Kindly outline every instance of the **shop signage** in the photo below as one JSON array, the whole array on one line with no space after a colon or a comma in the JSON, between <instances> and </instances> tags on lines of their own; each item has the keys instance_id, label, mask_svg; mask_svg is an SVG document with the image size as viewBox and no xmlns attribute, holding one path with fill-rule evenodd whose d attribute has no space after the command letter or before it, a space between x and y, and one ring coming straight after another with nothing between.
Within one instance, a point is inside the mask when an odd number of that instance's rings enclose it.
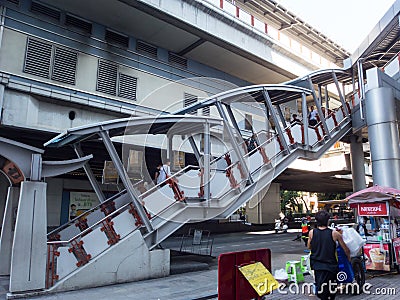
<instances>
[{"instance_id":1,"label":"shop signage","mask_svg":"<svg viewBox=\"0 0 400 300\"><path fill-rule=\"evenodd\" d=\"M388 214L387 203L385 202L383 203L363 203L358 205L358 215L361 216L387 216Z\"/></svg>"},{"instance_id":2,"label":"shop signage","mask_svg":"<svg viewBox=\"0 0 400 300\"><path fill-rule=\"evenodd\" d=\"M78 216L82 214L86 211L96 206L99 202L99 201L95 193L89 192L70 192L70 202L69 219L71 220Z\"/></svg>"},{"instance_id":3,"label":"shop signage","mask_svg":"<svg viewBox=\"0 0 400 300\"><path fill-rule=\"evenodd\" d=\"M368 244L364 245L364 255L366 259L365 263L366 267L367 270L369 270L390 271L390 261L389 246L388 244L384 244L380 245L379 243L375 244Z\"/></svg>"}]
</instances>

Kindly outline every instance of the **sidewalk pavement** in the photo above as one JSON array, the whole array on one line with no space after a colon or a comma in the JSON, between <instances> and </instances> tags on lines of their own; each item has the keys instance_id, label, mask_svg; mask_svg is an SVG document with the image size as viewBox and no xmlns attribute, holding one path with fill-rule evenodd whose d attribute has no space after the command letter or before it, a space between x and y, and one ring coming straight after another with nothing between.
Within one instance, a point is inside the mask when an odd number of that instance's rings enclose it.
<instances>
[{"instance_id":1,"label":"sidewalk pavement","mask_svg":"<svg viewBox=\"0 0 400 300\"><path fill-rule=\"evenodd\" d=\"M151 300L194 300L217 299L217 288L218 284L217 275L217 267L214 262L210 270L183 273L161 278L142 281L101 287L32 297L29 299L33 299L88 300L110 299L117 300L129 299L136 300L142 299ZM371 285L367 292L360 295L338 295L336 299L347 299L352 300L371 299L390 300L397 299L400 292L400 275L394 274L387 274L373 277L368 272L366 282ZM275 290L271 295L267 295L264 299L289 299L293 300L302 299L313 299L317 300L318 298L308 293L296 293L296 289L294 285L290 289L287 287L280 292ZM298 259L298 255L293 254L272 255L273 271L283 267L286 260ZM0 299L5 299L8 288L8 277L0 277ZM314 279L309 275L305 275L305 281L311 283Z\"/></svg>"}]
</instances>

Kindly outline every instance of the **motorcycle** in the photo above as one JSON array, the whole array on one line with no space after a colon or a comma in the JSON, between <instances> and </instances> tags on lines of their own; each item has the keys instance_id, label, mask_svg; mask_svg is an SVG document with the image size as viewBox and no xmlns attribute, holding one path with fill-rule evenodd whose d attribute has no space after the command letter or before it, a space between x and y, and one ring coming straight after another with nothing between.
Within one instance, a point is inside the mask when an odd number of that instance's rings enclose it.
<instances>
[{"instance_id":1,"label":"motorcycle","mask_svg":"<svg viewBox=\"0 0 400 300\"><path fill-rule=\"evenodd\" d=\"M274 230L275 228L275 233L279 233L277 232L282 231L283 233L287 233L288 227L288 225L284 223L279 219L275 219L275 225Z\"/></svg>"}]
</instances>

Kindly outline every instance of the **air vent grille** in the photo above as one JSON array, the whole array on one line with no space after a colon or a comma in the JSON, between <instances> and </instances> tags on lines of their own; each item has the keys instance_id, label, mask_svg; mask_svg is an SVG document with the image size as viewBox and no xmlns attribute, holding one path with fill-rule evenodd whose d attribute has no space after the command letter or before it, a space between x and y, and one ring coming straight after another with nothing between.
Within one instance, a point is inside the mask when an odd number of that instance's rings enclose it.
<instances>
[{"instance_id":1,"label":"air vent grille","mask_svg":"<svg viewBox=\"0 0 400 300\"><path fill-rule=\"evenodd\" d=\"M137 78L135 77L120 73L119 74L119 91L118 96L122 97L127 99L136 100L137 80Z\"/></svg>"},{"instance_id":2,"label":"air vent grille","mask_svg":"<svg viewBox=\"0 0 400 300\"><path fill-rule=\"evenodd\" d=\"M184 93L184 107L186 107L190 106L198 101L198 97L194 95L188 93ZM197 115L197 110L196 110L189 112L189 114L196 115Z\"/></svg>"},{"instance_id":3,"label":"air vent grille","mask_svg":"<svg viewBox=\"0 0 400 300\"><path fill-rule=\"evenodd\" d=\"M91 34L92 30L92 23L86 21L71 15L67 14L66 16L65 23L67 26L71 26L75 28L80 30L82 32L86 33Z\"/></svg>"},{"instance_id":4,"label":"air vent grille","mask_svg":"<svg viewBox=\"0 0 400 300\"><path fill-rule=\"evenodd\" d=\"M210 116L210 107L209 106L207 107L203 107L202 112L203 116Z\"/></svg>"},{"instance_id":5,"label":"air vent grille","mask_svg":"<svg viewBox=\"0 0 400 300\"><path fill-rule=\"evenodd\" d=\"M111 44L116 44L121 46L128 47L129 45L129 37L115 32L107 29L106 31L105 38L106 41Z\"/></svg>"},{"instance_id":6,"label":"air vent grille","mask_svg":"<svg viewBox=\"0 0 400 300\"><path fill-rule=\"evenodd\" d=\"M32 39L29 38L27 42L27 46L24 66L23 68L23 72L38 76L45 78L49 78L51 62L52 52L52 45L47 43Z\"/></svg>"},{"instance_id":7,"label":"air vent grille","mask_svg":"<svg viewBox=\"0 0 400 300\"><path fill-rule=\"evenodd\" d=\"M54 53L54 61L52 73L52 78L50 79L57 81L73 85L75 85L76 75L76 70L78 57L78 53L74 51L69 51L71 50L56 47Z\"/></svg>"},{"instance_id":8,"label":"air vent grille","mask_svg":"<svg viewBox=\"0 0 400 300\"><path fill-rule=\"evenodd\" d=\"M59 21L60 19L61 13L60 11L47 6L35 1L32 1L31 6L31 11L34 12L44 15L51 18Z\"/></svg>"},{"instance_id":9,"label":"air vent grille","mask_svg":"<svg viewBox=\"0 0 400 300\"><path fill-rule=\"evenodd\" d=\"M136 50L143 53L147 54L153 57L157 57L157 47L153 46L142 41L139 41L138 39L136 46Z\"/></svg>"},{"instance_id":10,"label":"air vent grille","mask_svg":"<svg viewBox=\"0 0 400 300\"><path fill-rule=\"evenodd\" d=\"M182 67L187 68L187 59L176 54L169 52L168 61L171 63L178 65Z\"/></svg>"},{"instance_id":11,"label":"air vent grille","mask_svg":"<svg viewBox=\"0 0 400 300\"><path fill-rule=\"evenodd\" d=\"M118 74L118 65L105 61L99 60L98 72L97 83L97 87L96 89L97 91L112 95L116 95L117 80Z\"/></svg>"},{"instance_id":12,"label":"air vent grille","mask_svg":"<svg viewBox=\"0 0 400 300\"><path fill-rule=\"evenodd\" d=\"M8 0L8 2L15 3L13 4L19 5L19 0Z\"/></svg>"}]
</instances>

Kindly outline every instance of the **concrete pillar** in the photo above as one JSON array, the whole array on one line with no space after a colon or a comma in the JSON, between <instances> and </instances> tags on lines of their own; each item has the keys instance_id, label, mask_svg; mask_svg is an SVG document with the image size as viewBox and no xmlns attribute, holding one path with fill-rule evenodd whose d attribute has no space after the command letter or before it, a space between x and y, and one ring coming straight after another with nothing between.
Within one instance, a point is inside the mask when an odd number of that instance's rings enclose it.
<instances>
[{"instance_id":1,"label":"concrete pillar","mask_svg":"<svg viewBox=\"0 0 400 300\"><path fill-rule=\"evenodd\" d=\"M12 250L13 241L15 225L20 189L19 187L13 187L9 186L8 190L3 220L2 225L0 243L0 275L10 275L11 256Z\"/></svg>"},{"instance_id":2,"label":"concrete pillar","mask_svg":"<svg viewBox=\"0 0 400 300\"><path fill-rule=\"evenodd\" d=\"M379 87L367 91L365 104L366 112L366 117L371 153L373 180L374 184L396 188L400 188L400 162L399 135L396 112L396 107L394 95L392 89L387 87Z\"/></svg>"},{"instance_id":3,"label":"concrete pillar","mask_svg":"<svg viewBox=\"0 0 400 300\"><path fill-rule=\"evenodd\" d=\"M280 211L281 213L280 200L280 184L275 183L271 183L267 190L268 191L263 190L254 196L246 205L246 213L248 222L254 224L259 224L274 223L275 219L278 218Z\"/></svg>"},{"instance_id":4,"label":"concrete pillar","mask_svg":"<svg viewBox=\"0 0 400 300\"><path fill-rule=\"evenodd\" d=\"M14 241L12 249L10 280L9 290L11 293L21 291L44 289L45 287L46 262L47 258L47 220L46 197L46 190L47 184L44 182L23 181L21 186L14 237Z\"/></svg>"},{"instance_id":5,"label":"concrete pillar","mask_svg":"<svg viewBox=\"0 0 400 300\"><path fill-rule=\"evenodd\" d=\"M8 192L8 188L11 184L9 179L4 174L0 173L0 226L1 228L1 223L3 219L6 205L6 201Z\"/></svg>"},{"instance_id":6,"label":"concrete pillar","mask_svg":"<svg viewBox=\"0 0 400 300\"><path fill-rule=\"evenodd\" d=\"M350 154L351 164L352 176L353 192L359 191L366 188L365 175L364 157L363 148L362 142L358 141L358 136L352 135L350 138L351 143L350 144Z\"/></svg>"}]
</instances>

